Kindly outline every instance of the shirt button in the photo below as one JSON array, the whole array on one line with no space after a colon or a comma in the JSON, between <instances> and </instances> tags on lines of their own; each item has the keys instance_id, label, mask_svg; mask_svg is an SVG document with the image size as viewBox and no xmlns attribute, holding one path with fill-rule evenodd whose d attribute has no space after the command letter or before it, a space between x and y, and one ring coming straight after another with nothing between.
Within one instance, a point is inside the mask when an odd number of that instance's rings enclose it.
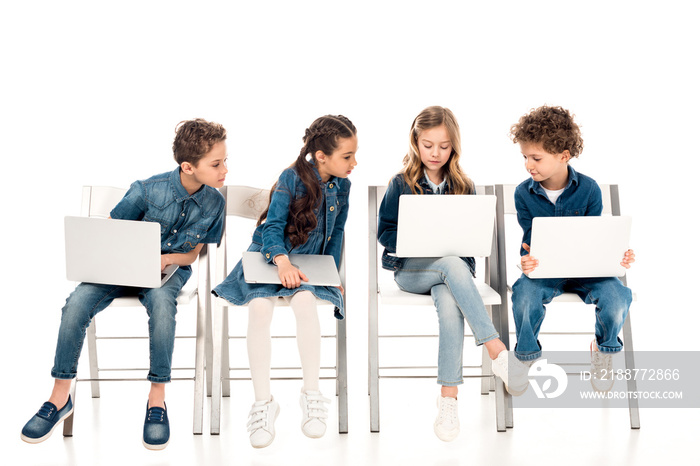
<instances>
[{"instance_id":1,"label":"shirt button","mask_svg":"<svg viewBox=\"0 0 700 466\"><path fill-rule=\"evenodd\" d=\"M171 246L171 243L167 243L167 246Z\"/></svg>"},{"instance_id":2,"label":"shirt button","mask_svg":"<svg viewBox=\"0 0 700 466\"><path fill-rule=\"evenodd\" d=\"M181 216L184 217L185 217L185 213L181 213Z\"/></svg>"},{"instance_id":3,"label":"shirt button","mask_svg":"<svg viewBox=\"0 0 700 466\"><path fill-rule=\"evenodd\" d=\"M268 259L270 258L270 254L268 252L266 255L267 260Z\"/></svg>"},{"instance_id":4,"label":"shirt button","mask_svg":"<svg viewBox=\"0 0 700 466\"><path fill-rule=\"evenodd\" d=\"M174 228L173 233L177 233L177 229L175 229Z\"/></svg>"},{"instance_id":5,"label":"shirt button","mask_svg":"<svg viewBox=\"0 0 700 466\"><path fill-rule=\"evenodd\" d=\"M333 188L334 186L333 182L332 184L331 182L329 185L329 188Z\"/></svg>"},{"instance_id":6,"label":"shirt button","mask_svg":"<svg viewBox=\"0 0 700 466\"><path fill-rule=\"evenodd\" d=\"M331 212L335 211L334 210L334 206L331 206L330 209Z\"/></svg>"},{"instance_id":7,"label":"shirt button","mask_svg":"<svg viewBox=\"0 0 700 466\"><path fill-rule=\"evenodd\" d=\"M195 235L197 236L195 237L199 239L200 237L200 235Z\"/></svg>"},{"instance_id":8,"label":"shirt button","mask_svg":"<svg viewBox=\"0 0 700 466\"><path fill-rule=\"evenodd\" d=\"M331 239L330 235L327 239L327 241L330 241Z\"/></svg>"}]
</instances>

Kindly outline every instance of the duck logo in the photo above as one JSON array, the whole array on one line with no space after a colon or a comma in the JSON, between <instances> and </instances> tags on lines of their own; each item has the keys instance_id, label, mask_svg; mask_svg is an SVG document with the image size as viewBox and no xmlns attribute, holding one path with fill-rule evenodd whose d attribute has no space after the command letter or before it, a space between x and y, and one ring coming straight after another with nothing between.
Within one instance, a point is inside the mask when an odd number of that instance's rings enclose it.
<instances>
[{"instance_id":1,"label":"duck logo","mask_svg":"<svg viewBox=\"0 0 700 466\"><path fill-rule=\"evenodd\" d=\"M555 364L548 364L546 359L541 359L531 366L528 373L529 382L535 393L538 398L555 398L561 395L566 389L568 382L566 372L559 366ZM556 387L552 387L552 380L556 380Z\"/></svg>"}]
</instances>

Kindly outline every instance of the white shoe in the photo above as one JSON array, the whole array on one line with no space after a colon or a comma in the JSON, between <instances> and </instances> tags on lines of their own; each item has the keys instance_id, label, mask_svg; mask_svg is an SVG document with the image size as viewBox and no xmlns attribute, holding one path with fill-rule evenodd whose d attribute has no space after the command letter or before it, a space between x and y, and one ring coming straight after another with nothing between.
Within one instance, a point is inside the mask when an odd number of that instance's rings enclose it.
<instances>
[{"instance_id":1,"label":"white shoe","mask_svg":"<svg viewBox=\"0 0 700 466\"><path fill-rule=\"evenodd\" d=\"M595 338L591 343L590 349L591 353L591 383L594 389L599 392L608 392L612 387L614 383L612 357L612 353L599 352Z\"/></svg>"},{"instance_id":2,"label":"white shoe","mask_svg":"<svg viewBox=\"0 0 700 466\"><path fill-rule=\"evenodd\" d=\"M326 420L328 416L328 410L324 403L330 403L330 400L322 396L321 391L312 391L301 392L300 399L300 404L302 411L302 416L301 427L302 431L307 437L314 438L320 438L326 433Z\"/></svg>"},{"instance_id":3,"label":"white shoe","mask_svg":"<svg viewBox=\"0 0 700 466\"><path fill-rule=\"evenodd\" d=\"M458 417L458 403L456 398L439 396L437 401L438 409L438 414L434 423L434 431L438 438L446 442L454 440L458 435L460 431L460 425Z\"/></svg>"},{"instance_id":4,"label":"white shoe","mask_svg":"<svg viewBox=\"0 0 700 466\"><path fill-rule=\"evenodd\" d=\"M250 443L255 448L264 448L271 444L275 436L274 423L279 413L279 404L272 398L268 401L261 401L255 402L252 406L249 416L247 427L250 434Z\"/></svg>"},{"instance_id":5,"label":"white shoe","mask_svg":"<svg viewBox=\"0 0 700 466\"><path fill-rule=\"evenodd\" d=\"M501 378L505 385L507 391L514 396L519 396L525 393L529 385L528 377L529 365L519 361L516 357L509 355L508 350L503 350L498 355L496 359L492 360L492 372L497 376Z\"/></svg>"}]
</instances>

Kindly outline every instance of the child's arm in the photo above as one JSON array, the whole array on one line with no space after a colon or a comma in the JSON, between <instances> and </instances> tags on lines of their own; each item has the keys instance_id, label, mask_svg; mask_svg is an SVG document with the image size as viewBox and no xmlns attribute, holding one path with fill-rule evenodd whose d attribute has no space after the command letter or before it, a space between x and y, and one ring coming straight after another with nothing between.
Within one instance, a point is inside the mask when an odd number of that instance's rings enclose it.
<instances>
[{"instance_id":1,"label":"child's arm","mask_svg":"<svg viewBox=\"0 0 700 466\"><path fill-rule=\"evenodd\" d=\"M165 269L169 265L188 266L192 264L197 258L203 247L204 243L199 243L194 249L187 253L179 253L165 254L161 255L161 270Z\"/></svg>"},{"instance_id":2,"label":"child's arm","mask_svg":"<svg viewBox=\"0 0 700 466\"><path fill-rule=\"evenodd\" d=\"M395 253L396 246L399 198L403 190L401 185L402 175L398 175L392 179L386 191L379 210L378 221L378 229L377 234L379 243L386 248L388 252Z\"/></svg>"}]
</instances>

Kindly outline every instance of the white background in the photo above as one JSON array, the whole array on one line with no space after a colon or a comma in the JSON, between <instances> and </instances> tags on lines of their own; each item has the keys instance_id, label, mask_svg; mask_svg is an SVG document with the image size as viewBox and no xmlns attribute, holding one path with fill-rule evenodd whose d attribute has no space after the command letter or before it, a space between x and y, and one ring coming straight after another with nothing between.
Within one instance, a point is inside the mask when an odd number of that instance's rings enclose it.
<instances>
[{"instance_id":1,"label":"white background","mask_svg":"<svg viewBox=\"0 0 700 466\"><path fill-rule=\"evenodd\" d=\"M359 144L347 228L350 353L357 371L350 374L350 385L362 393L366 373L366 186L386 183L401 167L411 121L427 105L442 105L453 109L462 128L463 168L478 184L519 182L526 178L518 148L508 139L509 126L530 109L547 103L571 109L582 129L585 149L573 167L603 183L620 183L623 214L634 216L633 243L638 260L628 278L640 299L633 311L637 350L699 350L694 334L700 323L694 289L699 278L696 223L699 109L700 105L697 12L694 2L414 2L124 2L3 2L0 13L0 129L3 170L3 237L5 256L2 355L3 373L15 383L5 384L3 395L22 407L3 429L13 439L52 386L49 375L61 307L72 285L64 279L63 216L78 214L82 184L128 186L131 181L174 169L171 148L176 123L196 116L219 122L228 129L229 183L269 187L298 154L304 130L318 115L346 114L358 128Z\"/></svg>"}]
</instances>

